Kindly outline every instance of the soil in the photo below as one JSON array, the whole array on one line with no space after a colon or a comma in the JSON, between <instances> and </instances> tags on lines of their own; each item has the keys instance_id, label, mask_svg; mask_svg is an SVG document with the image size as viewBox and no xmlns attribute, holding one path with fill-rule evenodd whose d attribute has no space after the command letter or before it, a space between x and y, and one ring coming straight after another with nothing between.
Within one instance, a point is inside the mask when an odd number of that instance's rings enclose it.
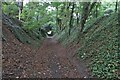
<instances>
[{"instance_id":1,"label":"soil","mask_svg":"<svg viewBox=\"0 0 120 80\"><path fill-rule=\"evenodd\" d=\"M89 74L86 63L83 61L82 61L75 56L74 55L76 50L78 46L79 45L73 45L71 44L67 47L62 46L58 41L53 38L47 38L43 40L41 46L40 44L40 48L33 48L32 46L25 44L22 43L18 41L6 25L3 25L3 29L4 39L2 45L3 45L2 54L3 52L2 59L2 63L3 61L2 68L3 68L2 75L3 78L85 78L89 77Z\"/></svg>"}]
</instances>

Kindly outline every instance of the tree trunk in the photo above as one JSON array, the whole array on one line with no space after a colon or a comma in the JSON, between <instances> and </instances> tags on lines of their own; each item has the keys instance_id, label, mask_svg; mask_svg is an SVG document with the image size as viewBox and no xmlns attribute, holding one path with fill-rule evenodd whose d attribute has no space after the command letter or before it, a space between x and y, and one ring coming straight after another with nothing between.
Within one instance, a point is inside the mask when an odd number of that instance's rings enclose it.
<instances>
[{"instance_id":1,"label":"tree trunk","mask_svg":"<svg viewBox=\"0 0 120 80\"><path fill-rule=\"evenodd\" d=\"M79 24L79 13L77 11L77 28Z\"/></svg>"},{"instance_id":2,"label":"tree trunk","mask_svg":"<svg viewBox=\"0 0 120 80\"><path fill-rule=\"evenodd\" d=\"M118 9L118 25L120 26L120 15L119 17L120 13L120 7ZM120 6L120 3L119 1L118 4L119 2L118 6ZM120 32L120 29L119 30ZM119 27L119 28L120 28L120 27Z\"/></svg>"},{"instance_id":3,"label":"tree trunk","mask_svg":"<svg viewBox=\"0 0 120 80\"><path fill-rule=\"evenodd\" d=\"M83 8L82 12L83 10L82 14L81 23L80 22L81 31L81 33L84 27L84 25L88 16L89 10L90 2L84 2L83 4Z\"/></svg>"},{"instance_id":4,"label":"tree trunk","mask_svg":"<svg viewBox=\"0 0 120 80\"><path fill-rule=\"evenodd\" d=\"M115 11L116 12L117 12L118 2L118 0L116 0Z\"/></svg>"},{"instance_id":5,"label":"tree trunk","mask_svg":"<svg viewBox=\"0 0 120 80\"><path fill-rule=\"evenodd\" d=\"M17 7L18 5L19 13L19 21L20 19L20 14L22 13L23 7L23 0L18 0Z\"/></svg>"},{"instance_id":6,"label":"tree trunk","mask_svg":"<svg viewBox=\"0 0 120 80\"><path fill-rule=\"evenodd\" d=\"M98 16L98 9L97 11L98 5L96 5L95 17L97 18Z\"/></svg>"},{"instance_id":7,"label":"tree trunk","mask_svg":"<svg viewBox=\"0 0 120 80\"><path fill-rule=\"evenodd\" d=\"M69 36L70 34L71 28L73 27L72 23L73 25L73 14L75 5L73 1L72 7L71 16L70 16L69 29Z\"/></svg>"},{"instance_id":8,"label":"tree trunk","mask_svg":"<svg viewBox=\"0 0 120 80\"><path fill-rule=\"evenodd\" d=\"M83 5L83 10L82 17L80 25L81 29L81 33L83 31L84 25L90 13L94 7L96 3L97 2L93 2L90 6L90 2L84 2Z\"/></svg>"},{"instance_id":9,"label":"tree trunk","mask_svg":"<svg viewBox=\"0 0 120 80\"><path fill-rule=\"evenodd\" d=\"M36 18L37 21L39 21L39 15L37 15Z\"/></svg>"},{"instance_id":10,"label":"tree trunk","mask_svg":"<svg viewBox=\"0 0 120 80\"><path fill-rule=\"evenodd\" d=\"M59 26L58 23L58 7L56 7L56 23L57 27ZM59 29L60 28L58 28L58 29Z\"/></svg>"}]
</instances>

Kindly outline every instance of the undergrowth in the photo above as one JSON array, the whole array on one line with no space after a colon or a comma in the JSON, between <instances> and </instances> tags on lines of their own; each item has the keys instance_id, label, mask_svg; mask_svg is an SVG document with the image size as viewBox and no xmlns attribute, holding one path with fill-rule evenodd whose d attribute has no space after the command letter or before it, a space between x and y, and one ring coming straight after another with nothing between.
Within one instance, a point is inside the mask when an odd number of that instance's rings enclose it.
<instances>
[{"instance_id":1,"label":"undergrowth","mask_svg":"<svg viewBox=\"0 0 120 80\"><path fill-rule=\"evenodd\" d=\"M113 78L111 79L120 78L118 74L119 67L118 65L120 61L118 57L120 54L118 51L118 20L117 22L118 17L116 13L105 17L106 16L99 17L99 18L88 21L87 22L83 31L83 37L80 37L78 40L78 33L77 28L72 29L71 34L70 36L66 37L69 34L64 31L63 30L62 34L58 35L59 36L58 39L62 44L66 45L71 42L74 42L79 41L80 46L77 52L79 57L84 60L90 59L91 60L89 65L88 66L91 71L92 75L92 76L100 78ZM89 24L90 23L92 24Z\"/></svg>"},{"instance_id":2,"label":"undergrowth","mask_svg":"<svg viewBox=\"0 0 120 80\"><path fill-rule=\"evenodd\" d=\"M2 15L3 19L3 24L6 24L8 28L10 28L11 31L19 41L25 44L29 44L35 47L39 47L41 42L40 42L42 38L42 36L39 30L39 28L37 28L33 30L25 30L25 29L21 27L23 26L19 24L22 24L17 20L15 20L15 19L8 16L4 14Z\"/></svg>"},{"instance_id":3,"label":"undergrowth","mask_svg":"<svg viewBox=\"0 0 120 80\"><path fill-rule=\"evenodd\" d=\"M117 73L119 69L118 62L119 62L118 55L119 54L118 51L118 31L117 16L118 15L114 14L109 17L105 19L104 18L102 22L101 22L95 26L92 27L98 27L95 29L96 28L91 28L91 30L85 35L86 37L85 43L86 44L82 45L82 48L79 48L78 53L80 57L80 58L85 59L91 58L92 59L90 65L89 63L89 67L92 73L92 76L102 78L110 78L114 79L115 78L119 78L118 74ZM108 24L105 24L106 23Z\"/></svg>"}]
</instances>

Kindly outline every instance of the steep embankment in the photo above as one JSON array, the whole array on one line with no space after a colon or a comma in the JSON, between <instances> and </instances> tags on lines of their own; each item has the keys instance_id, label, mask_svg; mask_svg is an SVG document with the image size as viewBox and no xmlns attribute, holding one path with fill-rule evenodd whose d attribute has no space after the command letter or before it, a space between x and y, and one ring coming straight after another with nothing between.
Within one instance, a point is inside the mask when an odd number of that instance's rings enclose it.
<instances>
[{"instance_id":1,"label":"steep embankment","mask_svg":"<svg viewBox=\"0 0 120 80\"><path fill-rule=\"evenodd\" d=\"M40 41L42 38L41 33L38 29L30 30L26 30L21 27L22 25L20 21L16 19L10 17L4 14L2 14L2 19L4 26L5 24L8 29L9 27L9 29L15 36L19 41L26 44L30 44L35 46L39 45ZM4 33L3 36L4 38Z\"/></svg>"},{"instance_id":2,"label":"steep embankment","mask_svg":"<svg viewBox=\"0 0 120 80\"><path fill-rule=\"evenodd\" d=\"M8 77L12 78L25 77L31 77L35 74L33 74L33 70L32 69L34 68L33 63L34 65L34 60L33 58L35 54L38 49L37 50L36 46L40 46L40 42L42 38L40 32L36 31L35 30L37 29L30 31L26 31L19 26L22 26L20 21L16 19L14 19L4 14L2 16L2 52L3 66L2 64L3 70L2 68L3 72L3 78L10 78Z\"/></svg>"},{"instance_id":3,"label":"steep embankment","mask_svg":"<svg viewBox=\"0 0 120 80\"><path fill-rule=\"evenodd\" d=\"M27 37L28 35L27 36L25 32L23 33L19 33L20 31L23 32L23 30L19 28L20 27L16 24L13 24L13 22L10 18L6 17L6 19L3 15L2 33L3 31L2 42L2 63L3 61L2 68L2 76L3 78L7 78L11 77L11 78L26 77L24 76L28 77L33 75L29 75L33 73L33 71L31 71L33 68L34 67L30 65L34 64L33 62L33 58L35 53L37 49L27 44L23 44L25 43L23 41L21 41L25 39L26 36L26 38L30 39L32 38ZM18 33L16 34L14 33L14 29L19 29L15 31ZM22 40L20 40L20 39L20 35L22 39L23 38ZM25 37L23 37L21 36L24 35ZM17 37L18 35L19 37ZM4 21L5 20L7 21Z\"/></svg>"},{"instance_id":4,"label":"steep embankment","mask_svg":"<svg viewBox=\"0 0 120 80\"><path fill-rule=\"evenodd\" d=\"M64 44L74 43L75 44L70 46L74 48L74 45L78 45L76 49L77 49L78 56L80 57L80 60L86 61L91 63L86 65L87 66L88 66L92 74L91 75L95 77L108 78L118 78L118 73L119 65L118 65L120 61L119 62L118 55L118 27L119 29L118 22L118 14L115 13L105 17L106 16L99 17L99 18L88 21L85 25L84 31L83 31L84 33L80 35L79 40L78 37L78 33L80 33L76 31L78 31L77 28L74 27L71 32L71 34L72 35L68 36L68 33L64 31L57 37L60 42ZM80 43L75 43L78 42ZM67 47L69 47L68 45Z\"/></svg>"},{"instance_id":5,"label":"steep embankment","mask_svg":"<svg viewBox=\"0 0 120 80\"><path fill-rule=\"evenodd\" d=\"M118 57L118 28L119 28L118 23L118 16L117 14L113 14L113 15L106 17L106 19L103 19L100 23L98 22L90 28L86 34L85 34L83 39L81 39L82 43L81 42L81 47L79 48L78 53L80 57L80 58L85 59L91 59L91 63L90 63L89 67L91 71L93 76L97 77L106 78L118 78L118 74L117 73L119 68L118 65L119 60Z\"/></svg>"}]
</instances>

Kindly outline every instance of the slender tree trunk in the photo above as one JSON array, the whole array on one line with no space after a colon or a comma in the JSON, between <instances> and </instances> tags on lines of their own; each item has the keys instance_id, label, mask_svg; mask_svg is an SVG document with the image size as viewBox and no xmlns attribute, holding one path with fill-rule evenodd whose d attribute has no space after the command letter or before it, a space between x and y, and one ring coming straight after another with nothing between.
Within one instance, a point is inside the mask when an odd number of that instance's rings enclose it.
<instances>
[{"instance_id":1,"label":"slender tree trunk","mask_svg":"<svg viewBox=\"0 0 120 80\"><path fill-rule=\"evenodd\" d=\"M80 25L81 29L81 33L83 31L84 25L90 13L94 7L96 3L97 2L93 2L90 6L90 2L84 2L83 5L83 10L82 17Z\"/></svg>"},{"instance_id":2,"label":"slender tree trunk","mask_svg":"<svg viewBox=\"0 0 120 80\"><path fill-rule=\"evenodd\" d=\"M56 19L57 31L59 31L58 28L59 30L58 25L59 27L58 22L58 7L56 7Z\"/></svg>"},{"instance_id":3,"label":"slender tree trunk","mask_svg":"<svg viewBox=\"0 0 120 80\"><path fill-rule=\"evenodd\" d=\"M71 16L70 16L69 29L69 34L70 36L70 32L73 25L73 14L75 5L73 1L72 7Z\"/></svg>"},{"instance_id":4,"label":"slender tree trunk","mask_svg":"<svg viewBox=\"0 0 120 80\"><path fill-rule=\"evenodd\" d=\"M79 12L77 12L77 28L79 24Z\"/></svg>"},{"instance_id":5,"label":"slender tree trunk","mask_svg":"<svg viewBox=\"0 0 120 80\"><path fill-rule=\"evenodd\" d=\"M64 16L64 15L65 3L63 3L64 6L62 6L60 12L61 10L61 15L59 16ZM60 30L62 30L63 24L63 18L58 20L60 20L59 26L60 24L59 28L60 26Z\"/></svg>"},{"instance_id":6,"label":"slender tree trunk","mask_svg":"<svg viewBox=\"0 0 120 80\"><path fill-rule=\"evenodd\" d=\"M120 7L118 8L118 24L120 26ZM119 3L118 6L120 6L120 2L118 2ZM120 31L120 29L119 30ZM120 27L119 27L120 28Z\"/></svg>"},{"instance_id":7,"label":"slender tree trunk","mask_svg":"<svg viewBox=\"0 0 120 80\"><path fill-rule=\"evenodd\" d=\"M37 15L36 18L37 21L39 21L39 15Z\"/></svg>"},{"instance_id":8,"label":"slender tree trunk","mask_svg":"<svg viewBox=\"0 0 120 80\"><path fill-rule=\"evenodd\" d=\"M116 12L117 12L118 2L118 0L116 0L115 11Z\"/></svg>"},{"instance_id":9,"label":"slender tree trunk","mask_svg":"<svg viewBox=\"0 0 120 80\"><path fill-rule=\"evenodd\" d=\"M21 11L19 7L19 21L20 19Z\"/></svg>"},{"instance_id":10,"label":"slender tree trunk","mask_svg":"<svg viewBox=\"0 0 120 80\"><path fill-rule=\"evenodd\" d=\"M81 31L81 33L84 27L84 25L88 16L89 10L90 2L84 2L83 4L83 8L82 12L83 10L82 14L81 23L80 22Z\"/></svg>"},{"instance_id":11,"label":"slender tree trunk","mask_svg":"<svg viewBox=\"0 0 120 80\"><path fill-rule=\"evenodd\" d=\"M19 19L20 21L20 16L22 12L23 8L23 0L18 0L18 4L19 14Z\"/></svg>"},{"instance_id":12,"label":"slender tree trunk","mask_svg":"<svg viewBox=\"0 0 120 80\"><path fill-rule=\"evenodd\" d=\"M120 32L120 26L119 28L120 24L120 7L118 7L118 21L117 19L118 23L118 32ZM118 3L118 6L120 6L120 0ZM118 40L120 40L120 37L118 37ZM117 44L120 45L120 42ZM117 35L120 36L120 34ZM120 51L120 50L119 49L119 51Z\"/></svg>"},{"instance_id":13,"label":"slender tree trunk","mask_svg":"<svg viewBox=\"0 0 120 80\"><path fill-rule=\"evenodd\" d=\"M69 28L68 23L70 16L69 18L69 14L70 2L66 2L65 7L64 17L63 22L64 22L64 26L61 27L63 27L62 29L63 31L66 27L67 29L67 25Z\"/></svg>"},{"instance_id":14,"label":"slender tree trunk","mask_svg":"<svg viewBox=\"0 0 120 80\"><path fill-rule=\"evenodd\" d=\"M95 17L97 18L98 16L98 9L97 11L98 5L96 5Z\"/></svg>"}]
</instances>

